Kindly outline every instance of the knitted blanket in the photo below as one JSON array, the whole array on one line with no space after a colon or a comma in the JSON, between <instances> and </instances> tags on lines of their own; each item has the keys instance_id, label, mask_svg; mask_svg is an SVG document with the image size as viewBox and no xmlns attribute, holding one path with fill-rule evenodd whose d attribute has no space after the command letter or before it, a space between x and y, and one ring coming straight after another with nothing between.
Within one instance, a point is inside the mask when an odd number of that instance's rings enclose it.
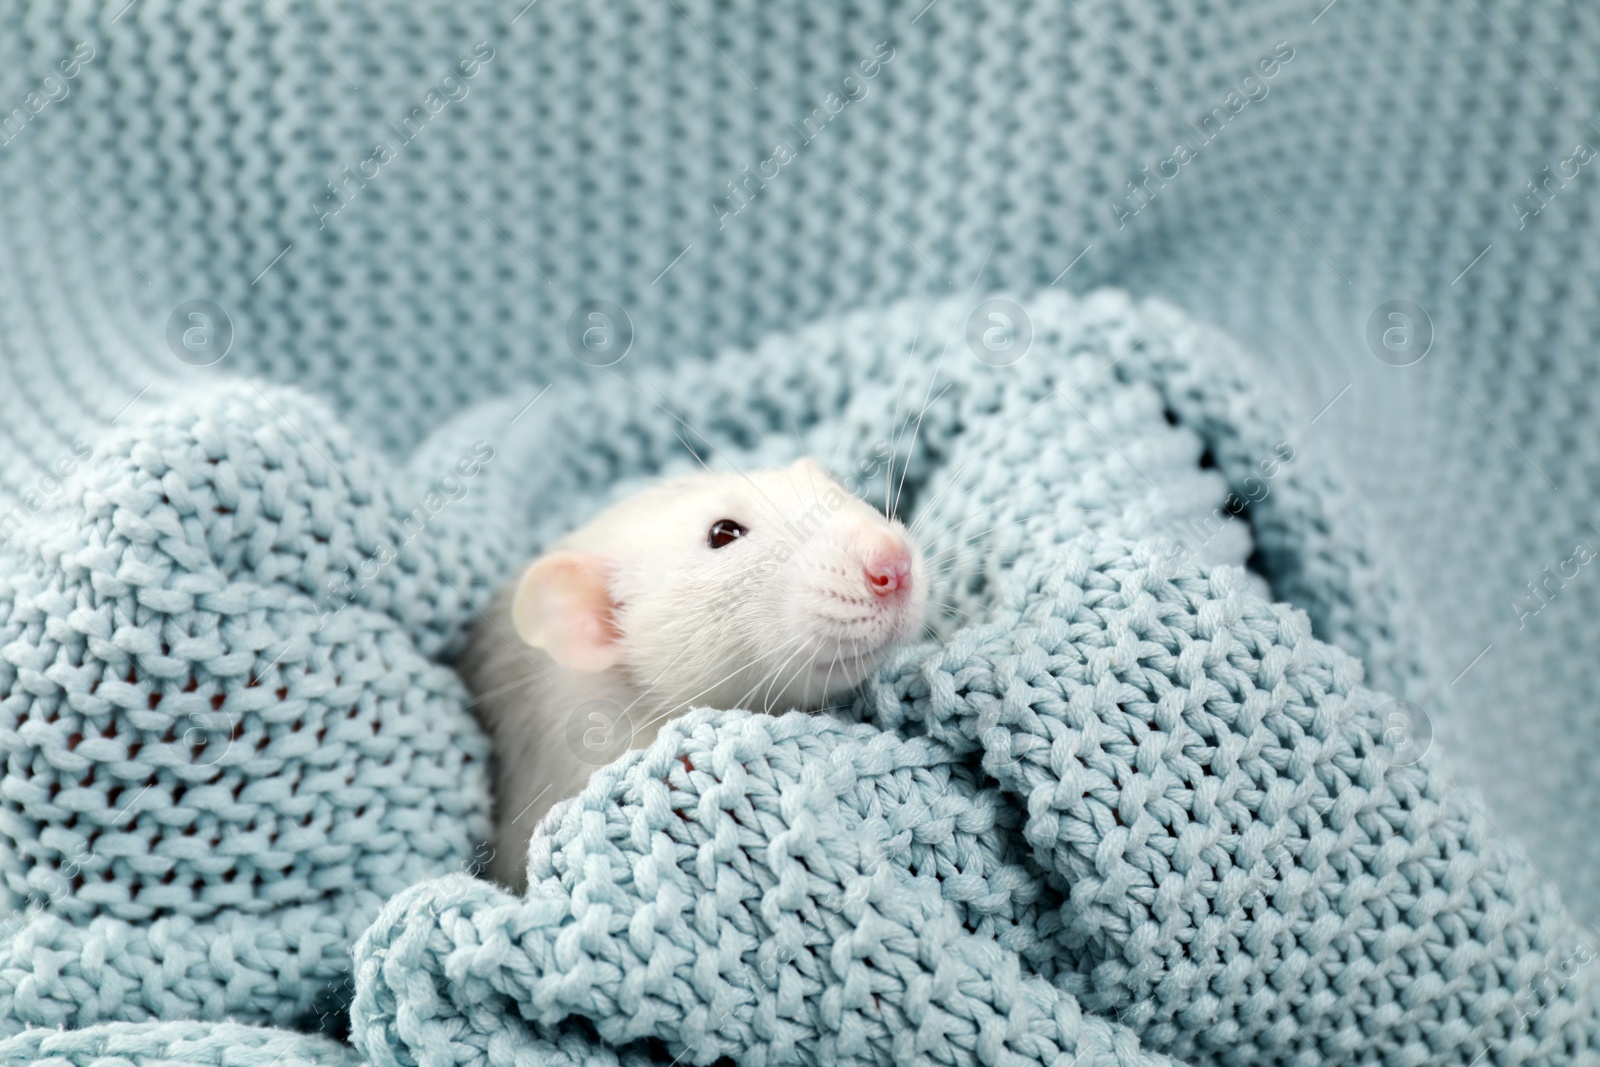
<instances>
[{"instance_id":1,"label":"knitted blanket","mask_svg":"<svg viewBox=\"0 0 1600 1067\"><path fill-rule=\"evenodd\" d=\"M691 715L657 744L606 769L538 835L525 899L459 874L398 895L357 945L356 1045L377 1064L587 1061L591 1031L613 1047L653 1040L680 1062L843 1064L1165 1064L1149 1046L1193 1062L1476 1063L1488 1051L1518 1062L1573 1062L1593 1057L1600 1003L1584 967L1595 957L1538 877L1431 768L1410 764L1385 736L1387 698L1361 686L1354 662L1311 637L1303 613L1261 600L1232 569L1171 568L1147 553L1093 540L1018 568L992 618L932 655L905 654L882 675L860 709L914 737L797 713L774 719L739 712ZM1538 976L1532 995L1508 975Z\"/></svg>"},{"instance_id":2,"label":"knitted blanket","mask_svg":"<svg viewBox=\"0 0 1600 1067\"><path fill-rule=\"evenodd\" d=\"M1164 299L1229 332L1275 367L1318 460L1345 470L1389 575L1427 606L1399 624L1438 661L1435 675L1397 693L1423 707L1507 832L1588 921L1600 914L1600 851L1583 847L1600 801L1590 697L1600 683L1593 621L1600 616L1593 435L1600 248L1592 239L1596 137L1585 102L1600 99L1600 11L1585 0L1168 0L871 0L823 4L772 0L275 0L254 4L14 1L0 17L0 529L88 433L161 404L189 359L303 388L396 460L474 401L592 374L568 345L595 299L622 309L623 369L697 358L842 313L915 297L1110 285ZM208 334L186 315L194 300L216 305L216 346L191 352Z\"/></svg>"},{"instance_id":3,"label":"knitted blanket","mask_svg":"<svg viewBox=\"0 0 1600 1067\"><path fill-rule=\"evenodd\" d=\"M1352 1059L1332 996L1396 1062L1582 1060L1587 1054L1588 952L1550 935L1556 890L1581 938L1600 909L1595 644L1593 397L1600 247L1591 238L1600 12L1579 0L1375 3L1370 0L865 0L847 5L725 0L176 3L19 0L0 13L0 1018L0 1062L342 1062L341 1034L411 1055L374 974L355 1031L352 947L396 894L482 866L486 752L449 663L468 621L520 558L631 482L671 467L778 461L809 450L874 501L896 496L940 562L939 635L878 678L944 677L943 650L989 655L973 637L1027 599L1024 571L1086 556L1090 573L1149 574L1163 649L1213 628L1229 566L1263 599L1305 611L1318 661L1334 646L1360 664L1395 761L1359 771L1330 808L1297 774L1349 769L1366 742L1316 724L1334 689L1287 692L1296 660L1227 658L1313 739L1290 741L1217 663L1160 659L1162 675L1213 691L1249 781L1220 825L1204 779L1092 816L1093 876L1035 820L1037 784L1007 780L976 743L867 692L853 717L902 741L936 740L996 819L994 854L1017 858L1053 919L961 932L1018 959L1020 1016L970 988L959 1010L1019 1028L1004 1057L1107 1046L1206 1060L1235 1032L1245 1059ZM514 1048L534 1058L695 1057L714 1042L666 1027L617 1045L602 974L593 1000L504 1042L458 1015L447 984L418 1018L441 1057ZM1304 885L1329 911L1287 895L1206 918L1157 894L1193 847L1128 832L1143 813L1223 835L1199 860ZM1085 753L1128 724L1096 696L1097 725L1052 711L1076 676L1051 656L1023 667L1053 747ZM1203 720L1179 759L1148 708L1128 766L1186 784L1223 726ZM1184 931L1278 930L1214 972L1167 960ZM1349 812L1368 839L1347 855L1299 846ZM857 869L888 878L935 915L902 850ZM526 970L510 949L481 964L520 1007ZM1247 613L1224 628L1245 649L1289 639ZM822 977L782 1009L839 1019ZM409 963L418 997L460 930ZM1255 863L1253 827L1309 826ZM1084 632L1125 610L1091 588ZM1048 1034L1036 977L1066 1006ZM1039 298L1110 284L1139 297ZM761 1004L764 971L726 979ZM779 1046L735 1028L748 1060ZM972 701L926 698L959 721ZM766 774L756 741L734 762ZM855 826L848 803L816 817Z\"/></svg>"},{"instance_id":4,"label":"knitted blanket","mask_svg":"<svg viewBox=\"0 0 1600 1067\"><path fill-rule=\"evenodd\" d=\"M537 1062L960 1063L1354 1062L1376 1054L1395 1062L1578 1062L1600 1035L1590 945L1537 872L1448 779L1402 703L1364 685L1359 653L1389 685L1426 670L1395 622L1408 610L1370 561L1362 519L1329 471L1301 450L1237 347L1163 305L1054 291L985 301L1026 314L1033 336L1020 358L968 346L969 302L904 303L677 368L608 375L550 405L515 395L464 412L397 467L362 449L313 400L248 383L215 383L96 439L55 503L13 538L6 645L7 884L23 911L0 945L0 1057L207 1063L231 1040L312 1064L349 1056L322 1037L236 1028L247 1022L308 1029L348 1016L355 1049L372 1064ZM694 465L772 463L801 451L824 458L852 489L905 507L934 566L937 640L895 652L845 717L698 712L597 775L537 829L524 899L469 876L483 861L486 750L445 660L514 563L640 478Z\"/></svg>"}]
</instances>

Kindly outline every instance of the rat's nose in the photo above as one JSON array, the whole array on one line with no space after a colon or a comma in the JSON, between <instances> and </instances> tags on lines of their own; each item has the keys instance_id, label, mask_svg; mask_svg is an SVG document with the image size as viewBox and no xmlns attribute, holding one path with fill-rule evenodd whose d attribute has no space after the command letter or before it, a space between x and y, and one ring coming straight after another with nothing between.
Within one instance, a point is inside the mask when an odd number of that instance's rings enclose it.
<instances>
[{"instance_id":1,"label":"rat's nose","mask_svg":"<svg viewBox=\"0 0 1600 1067\"><path fill-rule=\"evenodd\" d=\"M897 543L884 543L881 549L870 557L864 568L868 585L872 592L880 596L887 597L909 588L911 581L912 563L909 552L904 545Z\"/></svg>"}]
</instances>

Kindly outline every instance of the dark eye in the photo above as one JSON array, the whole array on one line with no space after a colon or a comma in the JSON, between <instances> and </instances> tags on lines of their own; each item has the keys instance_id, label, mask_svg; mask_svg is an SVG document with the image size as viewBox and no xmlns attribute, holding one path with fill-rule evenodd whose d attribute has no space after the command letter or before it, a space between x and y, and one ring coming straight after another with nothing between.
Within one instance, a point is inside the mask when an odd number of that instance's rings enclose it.
<instances>
[{"instance_id":1,"label":"dark eye","mask_svg":"<svg viewBox=\"0 0 1600 1067\"><path fill-rule=\"evenodd\" d=\"M725 547L748 533L748 529L732 519L720 519L711 526L708 537L708 544L713 549L719 549Z\"/></svg>"}]
</instances>

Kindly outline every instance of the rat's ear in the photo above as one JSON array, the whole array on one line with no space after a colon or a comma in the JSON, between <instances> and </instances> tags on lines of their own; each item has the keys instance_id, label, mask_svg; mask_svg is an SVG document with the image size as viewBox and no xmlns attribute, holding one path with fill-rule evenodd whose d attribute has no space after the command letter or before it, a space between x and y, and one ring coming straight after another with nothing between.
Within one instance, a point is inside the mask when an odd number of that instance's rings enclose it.
<instances>
[{"instance_id":1,"label":"rat's ear","mask_svg":"<svg viewBox=\"0 0 1600 1067\"><path fill-rule=\"evenodd\" d=\"M511 620L520 639L547 652L557 663L570 669L594 672L615 666L621 655L620 633L615 624L615 606L608 585L612 564L607 557L593 553L562 551L546 555L533 562L520 580L513 599Z\"/></svg>"}]
</instances>

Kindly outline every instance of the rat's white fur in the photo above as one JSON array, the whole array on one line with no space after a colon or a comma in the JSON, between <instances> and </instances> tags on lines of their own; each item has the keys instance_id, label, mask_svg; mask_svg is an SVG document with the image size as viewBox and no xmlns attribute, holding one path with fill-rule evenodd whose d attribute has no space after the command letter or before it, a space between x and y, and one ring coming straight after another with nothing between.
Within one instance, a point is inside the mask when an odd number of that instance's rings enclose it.
<instances>
[{"instance_id":1,"label":"rat's white fur","mask_svg":"<svg viewBox=\"0 0 1600 1067\"><path fill-rule=\"evenodd\" d=\"M921 629L927 594L926 567L904 527L847 492L814 461L806 459L784 469L733 473L701 472L656 484L614 505L548 549L605 556L621 657L613 668L595 671L574 670L521 641L511 619L522 579L512 582L491 606L458 664L494 742L497 811L490 876L515 887L523 885L529 832L551 805L579 791L598 760L574 747L574 737L591 738L613 758L624 748L647 746L665 720L697 706L775 711L819 708L863 681L884 649ZM898 596L878 597L865 585L863 562L896 546L910 552L910 587ZM750 532L721 549L710 549L707 532L719 519L734 519ZM630 735L605 744L614 709L592 718L597 698L626 710L618 728Z\"/></svg>"}]
</instances>

